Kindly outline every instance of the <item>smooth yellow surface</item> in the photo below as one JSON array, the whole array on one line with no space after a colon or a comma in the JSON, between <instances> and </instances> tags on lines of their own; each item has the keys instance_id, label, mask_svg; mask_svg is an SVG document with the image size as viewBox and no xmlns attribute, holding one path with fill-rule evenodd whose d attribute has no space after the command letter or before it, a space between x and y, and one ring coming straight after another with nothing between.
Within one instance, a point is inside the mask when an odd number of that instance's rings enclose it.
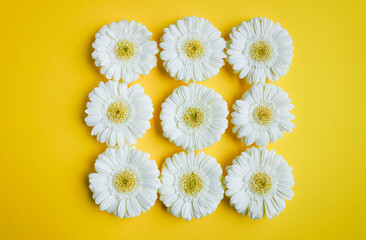
<instances>
[{"instance_id":1,"label":"smooth yellow surface","mask_svg":"<svg viewBox=\"0 0 366 240\"><path fill-rule=\"evenodd\" d=\"M353 0L261 1L252 0L220 1L216 0L158 1L93 1L64 0L60 1L13 1L1 2L0 15L1 32L0 45L1 83L0 88L1 117L0 218L0 239L214 239L366 239L365 210L366 198L365 112L366 94L365 2ZM90 135L91 130L84 121L88 93L106 78L100 74L91 57L94 35L103 25L124 19L132 19L145 25L154 34L153 39L158 41L166 27L182 17L191 15L201 16L212 22L227 40L232 27L255 16L264 16L280 23L292 36L295 49L293 63L288 74L275 83L289 93L296 108L292 111L296 116L294 132L267 146L283 156L292 167L296 183L294 188L295 196L280 215L269 221L265 218L255 221L239 214L230 206L227 197L222 201L215 213L198 220L187 222L168 213L160 201L149 211L133 219L120 219L99 209L92 199L88 186L88 174L94 171L95 158L107 148ZM162 136L159 116L162 102L177 87L184 83L170 78L159 59L157 68L134 82L143 86L153 101L155 110L151 128L143 138L138 140L137 148L150 153L160 168L165 158L181 150ZM222 94L232 111L232 104L250 87L234 74L227 62L217 76L202 83ZM203 151L214 157L224 168L246 148L231 132L231 123L221 141Z\"/></svg>"}]
</instances>

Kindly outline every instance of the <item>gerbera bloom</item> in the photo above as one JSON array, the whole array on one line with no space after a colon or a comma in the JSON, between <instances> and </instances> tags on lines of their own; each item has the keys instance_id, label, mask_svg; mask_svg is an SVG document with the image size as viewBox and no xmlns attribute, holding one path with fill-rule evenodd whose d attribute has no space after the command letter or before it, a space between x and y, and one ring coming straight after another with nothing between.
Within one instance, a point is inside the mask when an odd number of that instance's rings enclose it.
<instances>
[{"instance_id":1,"label":"gerbera bloom","mask_svg":"<svg viewBox=\"0 0 366 240\"><path fill-rule=\"evenodd\" d=\"M120 147L125 143L132 144L136 144L137 138L141 138L142 136L150 126L149 120L153 117L153 107L151 99L144 93L144 89L138 84L135 84L128 88L126 84L113 81L109 81L105 84L101 81L98 87L95 88L89 95L90 102L87 103L87 110L85 111L88 115L85 119L88 126L93 126L92 135L97 135L97 140L103 143L106 142L108 146L115 146L117 142Z\"/></svg>"},{"instance_id":2,"label":"gerbera bloom","mask_svg":"<svg viewBox=\"0 0 366 240\"><path fill-rule=\"evenodd\" d=\"M223 58L225 58L224 48L226 43L224 39L220 37L221 33L206 19L190 16L192 17L185 17L175 23L164 29L164 35L162 36L160 46L163 50L160 55L164 66L171 76L178 80L182 80L187 84L191 78L193 82L199 81L203 81L212 77L218 74L220 69L224 64Z\"/></svg>"},{"instance_id":3,"label":"gerbera bloom","mask_svg":"<svg viewBox=\"0 0 366 240\"><path fill-rule=\"evenodd\" d=\"M147 75L156 65L157 60L155 54L158 53L157 43L154 41L150 41L152 33L147 30L146 27L133 21L124 20L117 23L113 22L108 25L104 25L95 36L96 39L92 45L94 49L92 56L95 60L96 66L101 66L100 72L109 79L113 79L117 81L121 79L127 84L139 78L140 74Z\"/></svg>"},{"instance_id":4,"label":"gerbera bloom","mask_svg":"<svg viewBox=\"0 0 366 240\"><path fill-rule=\"evenodd\" d=\"M150 160L150 155L134 148L125 145L120 148L108 148L102 155L101 153L95 163L95 168L97 172L89 175L90 188L93 193L93 198L98 206L100 203L100 210L110 212L121 218L128 218L138 216L141 212L145 212L151 208L155 203L159 186L160 188L159 171L155 161Z\"/></svg>"},{"instance_id":5,"label":"gerbera bloom","mask_svg":"<svg viewBox=\"0 0 366 240\"><path fill-rule=\"evenodd\" d=\"M220 140L221 136L229 124L226 118L228 114L228 109L226 101L223 100L222 96L211 89L198 84L196 85L192 83L187 86L182 86L175 89L172 95L169 96L162 105L162 109L160 117L162 121L163 135L178 146L188 150L199 150L205 147L209 147L214 143Z\"/></svg>"},{"instance_id":6,"label":"gerbera bloom","mask_svg":"<svg viewBox=\"0 0 366 240\"><path fill-rule=\"evenodd\" d=\"M196 156L194 152L185 152L183 151L178 154L174 154L172 158L167 158L163 166L161 173L161 179L162 185L159 191L160 195L160 199L165 205L170 213L177 217L182 217L188 221L193 218L197 219L214 212L223 197L224 190L221 182L222 172L221 166L216 162L215 158L200 152Z\"/></svg>"},{"instance_id":7,"label":"gerbera bloom","mask_svg":"<svg viewBox=\"0 0 366 240\"><path fill-rule=\"evenodd\" d=\"M250 84L265 83L267 77L270 81L277 81L282 76L286 75L292 62L293 52L292 40L287 31L281 27L279 23L274 24L273 21L261 17L250 19L248 23L243 21L239 26L233 28L232 32L230 35L231 41L229 42L227 51L228 57L228 62L232 65L235 72L240 73L239 78L247 77L247 82Z\"/></svg>"},{"instance_id":8,"label":"gerbera bloom","mask_svg":"<svg viewBox=\"0 0 366 240\"><path fill-rule=\"evenodd\" d=\"M285 203L284 199L291 200L294 194L291 189L295 184L292 173L292 169L283 158L281 155L276 155L274 150L269 151L265 148L255 148L253 147L248 149L233 161L233 165L226 168L228 174L225 178L224 182L227 188L225 195L232 198L230 200L230 205L235 207L238 212L244 215L248 211L250 219L259 219L263 217L265 209L268 220L282 212L285 207Z\"/></svg>"},{"instance_id":9,"label":"gerbera bloom","mask_svg":"<svg viewBox=\"0 0 366 240\"><path fill-rule=\"evenodd\" d=\"M248 146L255 142L258 146L265 146L270 142L275 142L278 138L282 138L284 132L292 132L292 129L296 126L290 121L296 117L289 112L295 107L291 103L291 99L288 98L288 94L279 87L269 84L261 84L257 85L254 85L247 91L243 95L241 100L237 100L233 107L234 111L232 114L233 132Z\"/></svg>"}]
</instances>

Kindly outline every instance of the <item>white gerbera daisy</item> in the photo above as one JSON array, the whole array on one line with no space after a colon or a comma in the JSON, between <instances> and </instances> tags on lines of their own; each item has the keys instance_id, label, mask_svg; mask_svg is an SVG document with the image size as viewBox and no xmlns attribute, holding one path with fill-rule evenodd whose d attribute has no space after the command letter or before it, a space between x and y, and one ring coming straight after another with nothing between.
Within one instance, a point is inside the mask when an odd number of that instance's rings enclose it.
<instances>
[{"instance_id":1,"label":"white gerbera daisy","mask_svg":"<svg viewBox=\"0 0 366 240\"><path fill-rule=\"evenodd\" d=\"M95 199L96 204L100 204L100 210L110 212L121 218L128 218L138 216L141 212L145 212L151 208L155 203L159 186L160 188L159 171L155 161L149 159L150 155L134 148L126 145L120 148L108 148L102 155L101 153L95 163L95 168L97 172L89 175L90 188L93 193L93 199Z\"/></svg>"},{"instance_id":2,"label":"white gerbera daisy","mask_svg":"<svg viewBox=\"0 0 366 240\"><path fill-rule=\"evenodd\" d=\"M113 79L117 81L121 79L127 84L139 78L140 74L147 75L156 65L157 60L155 54L158 53L157 43L154 41L150 41L152 33L147 30L146 27L133 21L124 20L117 23L113 22L108 25L104 25L95 36L96 39L92 45L94 49L92 56L95 60L96 66L101 66L100 72L109 79Z\"/></svg>"},{"instance_id":3,"label":"white gerbera daisy","mask_svg":"<svg viewBox=\"0 0 366 240\"><path fill-rule=\"evenodd\" d=\"M161 179L162 185L159 191L160 195L160 199L165 205L170 213L177 217L182 217L188 221L193 218L197 219L214 212L223 197L224 190L221 182L222 172L221 166L216 162L215 158L200 152L196 156L194 152L185 152L183 151L178 154L174 154L172 158L167 158L163 166L161 173Z\"/></svg>"},{"instance_id":4,"label":"white gerbera daisy","mask_svg":"<svg viewBox=\"0 0 366 240\"><path fill-rule=\"evenodd\" d=\"M212 77L218 74L220 69L224 64L223 58L225 58L224 48L226 43L224 39L220 37L221 33L206 19L190 16L192 17L185 17L175 23L164 29L164 35L162 36L160 46L163 50L160 55L164 66L171 76L178 80L182 80L187 84L191 78L193 82L199 81L203 81Z\"/></svg>"},{"instance_id":5,"label":"white gerbera daisy","mask_svg":"<svg viewBox=\"0 0 366 240\"><path fill-rule=\"evenodd\" d=\"M241 100L237 100L233 107L234 111L232 114L233 132L248 146L254 143L259 146L265 146L270 142L275 142L278 138L282 138L284 132L292 132L292 129L296 126L290 121L296 117L289 112L295 107L291 103L291 99L288 98L288 94L279 87L269 84L261 84L257 85L254 85L247 91L243 95Z\"/></svg>"},{"instance_id":6,"label":"white gerbera daisy","mask_svg":"<svg viewBox=\"0 0 366 240\"><path fill-rule=\"evenodd\" d=\"M267 77L270 81L277 81L282 76L286 75L292 62L293 52L292 40L287 31L281 27L279 23L274 24L273 21L260 17L250 19L248 23L243 21L239 26L233 28L231 35L230 33L231 42L228 42L228 48L227 52L228 56L228 62L232 65L235 72L240 73L239 78L247 77L247 82L250 84L265 83Z\"/></svg>"},{"instance_id":7,"label":"white gerbera daisy","mask_svg":"<svg viewBox=\"0 0 366 240\"><path fill-rule=\"evenodd\" d=\"M205 147L208 147L220 140L221 136L229 124L226 118L228 114L228 109L227 104L220 94L216 93L213 89L207 88L201 85L196 85L192 83L187 86L182 86L175 89L172 95L169 96L162 105L162 109L160 117L162 121L163 135L178 146L188 150L199 150Z\"/></svg>"},{"instance_id":8,"label":"white gerbera daisy","mask_svg":"<svg viewBox=\"0 0 366 240\"><path fill-rule=\"evenodd\" d=\"M227 188L225 195L232 198L230 200L230 205L235 207L238 212L244 215L248 211L250 219L259 219L263 217L265 209L268 220L282 212L285 207L285 203L284 199L291 200L294 194L291 189L295 184L292 173L292 169L283 158L281 155L276 155L274 150L269 151L265 148L261 148L257 149L253 147L248 149L233 161L233 165L226 168L228 174L225 178L224 182Z\"/></svg>"},{"instance_id":9,"label":"white gerbera daisy","mask_svg":"<svg viewBox=\"0 0 366 240\"><path fill-rule=\"evenodd\" d=\"M113 81L109 81L105 84L101 81L98 87L95 88L89 95L90 102L87 103L87 110L85 111L88 115L85 119L88 126L93 126L92 135L97 135L97 140L103 143L106 142L108 146L115 146L117 142L120 147L125 143L130 144L136 144L137 138L141 138L142 136L150 126L149 120L153 117L153 107L151 99L144 93L144 89L139 84L135 84L128 88L126 84Z\"/></svg>"}]
</instances>

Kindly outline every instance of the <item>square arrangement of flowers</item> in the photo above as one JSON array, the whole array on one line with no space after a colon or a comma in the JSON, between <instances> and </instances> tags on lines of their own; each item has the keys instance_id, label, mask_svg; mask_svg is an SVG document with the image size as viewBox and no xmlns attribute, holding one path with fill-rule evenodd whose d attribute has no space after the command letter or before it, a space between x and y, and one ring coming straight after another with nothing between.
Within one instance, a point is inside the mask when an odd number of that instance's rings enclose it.
<instances>
[{"instance_id":1,"label":"square arrangement of flowers","mask_svg":"<svg viewBox=\"0 0 366 240\"><path fill-rule=\"evenodd\" d=\"M288 33L280 24L261 17L253 18L234 27L227 42L220 33L207 19L191 16L179 20L164 29L159 45L161 49L160 56L164 67L173 80L181 81L182 85L176 88L162 103L160 115L162 130L161 134L169 141L183 150L166 159L160 172L155 161L150 159L150 154L138 150L134 145L149 129L154 110L152 101L140 84L128 85L143 75L147 75L157 64L158 43L151 40L152 34L146 27L134 21L123 20L103 26L95 35L92 57L100 71L109 81L101 82L89 95L85 121L98 141L107 145L105 152L100 154L95 163L95 172L89 175L90 189L93 193L93 198L102 211L106 211L122 218L136 217L152 208L159 197L170 214L188 220L201 218L214 212L224 196L230 198L230 204L240 214L248 214L251 219L261 219L265 213L269 220L285 210L285 200L290 200L295 195L291 188L295 185L291 168L281 155L277 155L274 150L269 151L265 146L282 138L285 132L291 132L295 126L292 121L296 117L290 112L293 108L289 95L279 87L266 81L276 82L289 71L293 56L292 40ZM232 66L234 75L246 80L251 86L233 106L232 118L233 132L238 137L238 144L244 144L249 147L231 162L233 163L226 167L227 175L223 177L223 170L217 160L202 151L220 140L228 127L228 104L219 93L199 83L216 76L226 61Z\"/></svg>"}]
</instances>

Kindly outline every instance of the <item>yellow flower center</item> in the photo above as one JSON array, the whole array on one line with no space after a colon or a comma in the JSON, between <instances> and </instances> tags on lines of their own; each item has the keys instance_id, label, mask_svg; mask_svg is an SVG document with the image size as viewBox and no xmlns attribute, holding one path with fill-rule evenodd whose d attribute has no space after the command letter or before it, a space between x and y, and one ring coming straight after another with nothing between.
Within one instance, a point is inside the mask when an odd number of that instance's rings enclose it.
<instances>
[{"instance_id":1,"label":"yellow flower center","mask_svg":"<svg viewBox=\"0 0 366 240\"><path fill-rule=\"evenodd\" d=\"M129 112L127 107L121 102L114 102L110 104L107 110L107 115L110 121L114 122L115 123L121 123L125 120L127 119Z\"/></svg>"},{"instance_id":2,"label":"yellow flower center","mask_svg":"<svg viewBox=\"0 0 366 240\"><path fill-rule=\"evenodd\" d=\"M183 116L184 121L186 125L193 128L196 127L200 126L203 123L204 119L204 115L203 111L199 108L195 107L190 107L192 108L188 108Z\"/></svg>"},{"instance_id":3,"label":"yellow flower center","mask_svg":"<svg viewBox=\"0 0 366 240\"><path fill-rule=\"evenodd\" d=\"M127 60L133 57L135 53L135 46L132 42L125 40L121 41L119 41L116 45L114 51L117 57L121 60Z\"/></svg>"},{"instance_id":4,"label":"yellow flower center","mask_svg":"<svg viewBox=\"0 0 366 240\"><path fill-rule=\"evenodd\" d=\"M123 171L115 175L113 181L114 181L114 185L117 190L118 191L124 193L129 192L133 190L136 184L136 179L134 174L128 171Z\"/></svg>"},{"instance_id":5,"label":"yellow flower center","mask_svg":"<svg viewBox=\"0 0 366 240\"><path fill-rule=\"evenodd\" d=\"M271 179L267 174L263 172L259 172L252 177L250 183L250 187L252 191L260 195L267 193L271 188L272 187L272 183Z\"/></svg>"},{"instance_id":6,"label":"yellow flower center","mask_svg":"<svg viewBox=\"0 0 366 240\"><path fill-rule=\"evenodd\" d=\"M270 45L267 42L263 41L259 41L255 43L254 43L251 48L250 51L250 55L252 58L254 60L259 62L268 60L271 56L272 52Z\"/></svg>"},{"instance_id":7,"label":"yellow flower center","mask_svg":"<svg viewBox=\"0 0 366 240\"><path fill-rule=\"evenodd\" d=\"M194 59L198 58L202 56L204 52L204 45L198 40L191 40L186 42L185 41L183 48L186 55L190 58Z\"/></svg>"},{"instance_id":8,"label":"yellow flower center","mask_svg":"<svg viewBox=\"0 0 366 240\"><path fill-rule=\"evenodd\" d=\"M253 113L253 116L256 122L262 125L267 125L271 122L273 118L273 114L272 110L267 107L263 106L260 106L256 108Z\"/></svg>"},{"instance_id":9,"label":"yellow flower center","mask_svg":"<svg viewBox=\"0 0 366 240\"><path fill-rule=\"evenodd\" d=\"M183 191L187 194L192 196L196 196L201 190L203 187L203 183L202 179L195 173L193 172L183 176L180 182L180 185Z\"/></svg>"}]
</instances>

